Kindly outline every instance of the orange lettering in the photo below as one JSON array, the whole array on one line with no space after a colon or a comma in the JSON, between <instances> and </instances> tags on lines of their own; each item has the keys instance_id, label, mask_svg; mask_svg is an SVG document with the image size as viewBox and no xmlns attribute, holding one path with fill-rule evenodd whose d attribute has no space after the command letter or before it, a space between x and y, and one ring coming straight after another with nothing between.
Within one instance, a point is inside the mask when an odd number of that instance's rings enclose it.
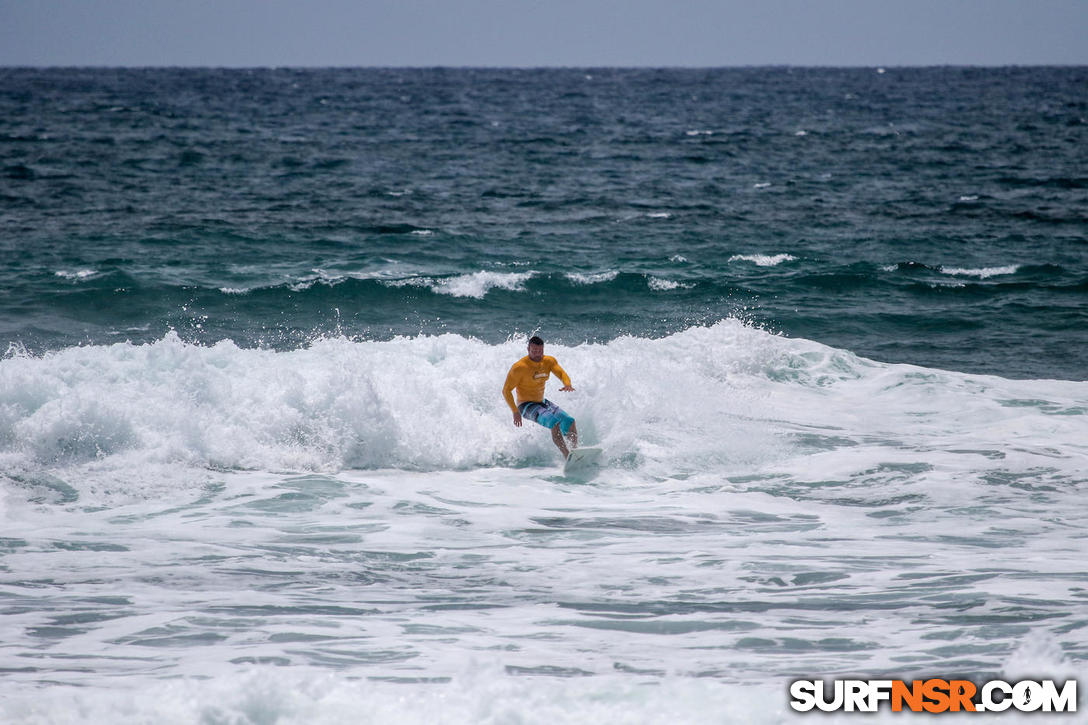
<instances>
[{"instance_id":1,"label":"orange lettering","mask_svg":"<svg viewBox=\"0 0 1088 725\"><path fill-rule=\"evenodd\" d=\"M968 711L975 711L975 706L971 699L976 694L976 687L972 682L965 680L954 680L950 682L950 690L951 710L958 712L962 706L963 710Z\"/></svg>"},{"instance_id":2,"label":"orange lettering","mask_svg":"<svg viewBox=\"0 0 1088 725\"><path fill-rule=\"evenodd\" d=\"M895 712L901 712L905 701L911 711L917 712L921 711L923 706L922 689L922 681L914 680L911 687L907 687L906 683L900 680L893 681L891 697L892 709Z\"/></svg>"},{"instance_id":3,"label":"orange lettering","mask_svg":"<svg viewBox=\"0 0 1088 725\"><path fill-rule=\"evenodd\" d=\"M947 693L949 689L949 683L941 679L932 679L923 682L923 695L930 701L922 703L925 711L933 713L940 713L949 710L949 697Z\"/></svg>"}]
</instances>

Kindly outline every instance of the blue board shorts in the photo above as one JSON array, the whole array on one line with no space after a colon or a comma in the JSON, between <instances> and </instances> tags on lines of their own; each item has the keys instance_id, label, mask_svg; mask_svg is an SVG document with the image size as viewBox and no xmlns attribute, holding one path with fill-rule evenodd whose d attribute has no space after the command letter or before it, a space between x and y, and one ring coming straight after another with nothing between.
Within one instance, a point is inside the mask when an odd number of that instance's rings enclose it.
<instances>
[{"instance_id":1,"label":"blue board shorts","mask_svg":"<svg viewBox=\"0 0 1088 725\"><path fill-rule=\"evenodd\" d=\"M533 421L549 429L558 424L563 435L567 434L575 419L546 398L543 402L529 401L518 404L518 410L522 417Z\"/></svg>"}]
</instances>

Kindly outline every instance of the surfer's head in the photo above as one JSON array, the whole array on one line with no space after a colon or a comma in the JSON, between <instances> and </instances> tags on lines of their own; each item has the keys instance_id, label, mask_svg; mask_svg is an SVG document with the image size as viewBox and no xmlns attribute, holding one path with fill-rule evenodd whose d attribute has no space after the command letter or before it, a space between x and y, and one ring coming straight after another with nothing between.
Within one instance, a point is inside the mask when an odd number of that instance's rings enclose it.
<instances>
[{"instance_id":1,"label":"surfer's head","mask_svg":"<svg viewBox=\"0 0 1088 725\"><path fill-rule=\"evenodd\" d=\"M534 362L539 362L543 356L544 341L538 336L532 336L528 342L528 351L530 360Z\"/></svg>"}]
</instances>

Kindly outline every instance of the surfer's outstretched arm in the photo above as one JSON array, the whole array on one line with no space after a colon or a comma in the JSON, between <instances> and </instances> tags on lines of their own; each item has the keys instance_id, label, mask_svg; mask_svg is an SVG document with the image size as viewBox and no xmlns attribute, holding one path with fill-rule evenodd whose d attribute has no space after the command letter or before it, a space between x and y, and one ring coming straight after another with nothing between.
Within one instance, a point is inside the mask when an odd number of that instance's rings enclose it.
<instances>
[{"instance_id":1,"label":"surfer's outstretched arm","mask_svg":"<svg viewBox=\"0 0 1088 725\"><path fill-rule=\"evenodd\" d=\"M563 383L563 387L560 388L561 391L567 392L571 392L575 390L573 386L570 377L554 358L552 358L554 363L552 370L560 379Z\"/></svg>"}]
</instances>

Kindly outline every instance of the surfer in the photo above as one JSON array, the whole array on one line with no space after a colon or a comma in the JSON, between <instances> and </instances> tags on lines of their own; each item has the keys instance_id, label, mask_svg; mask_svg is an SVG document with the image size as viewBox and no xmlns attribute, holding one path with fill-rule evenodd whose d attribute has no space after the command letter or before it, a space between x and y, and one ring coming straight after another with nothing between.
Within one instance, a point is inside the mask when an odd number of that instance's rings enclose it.
<instances>
[{"instance_id":1,"label":"surfer","mask_svg":"<svg viewBox=\"0 0 1088 725\"><path fill-rule=\"evenodd\" d=\"M565 385L559 389L564 392L574 392L569 376L553 357L543 355L544 343L540 337L534 335L528 342L528 355L512 364L501 392L513 413L513 425L520 427L524 417L552 430L553 441L566 460L571 449L578 447L578 437L575 419L544 396L546 382L553 371ZM517 392L517 405L512 394L515 387Z\"/></svg>"}]
</instances>

